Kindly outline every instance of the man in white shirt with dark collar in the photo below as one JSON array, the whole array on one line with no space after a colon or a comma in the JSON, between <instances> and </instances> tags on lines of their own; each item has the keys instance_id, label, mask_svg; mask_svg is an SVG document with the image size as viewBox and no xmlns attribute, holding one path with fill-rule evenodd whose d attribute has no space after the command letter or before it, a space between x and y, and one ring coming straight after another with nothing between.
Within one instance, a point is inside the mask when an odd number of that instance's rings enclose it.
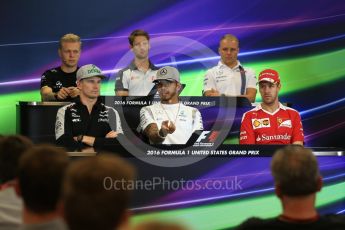
<instances>
[{"instance_id":1,"label":"man in white shirt with dark collar","mask_svg":"<svg viewBox=\"0 0 345 230\"><path fill-rule=\"evenodd\" d=\"M221 59L218 64L218 65L208 70L205 75L203 91L204 96L240 96L247 97L250 102L255 102L256 92L257 94L256 85L257 81L256 79L254 70L249 68L244 68L241 64L238 59L239 47L239 42L238 38L230 34L225 34L220 41L219 48L218 50L221 57Z\"/></svg>"},{"instance_id":2,"label":"man in white shirt with dark collar","mask_svg":"<svg viewBox=\"0 0 345 230\"><path fill-rule=\"evenodd\" d=\"M157 144L185 144L192 135L195 130L203 130L202 118L198 109L188 106L183 105L183 103L179 101L179 94L181 90L180 75L177 69L172 67L167 66L158 70L156 78L153 82L157 84L158 91L161 101L149 106L143 107L140 112L140 123L139 128L149 139L150 143Z\"/></svg>"},{"instance_id":3,"label":"man in white shirt with dark collar","mask_svg":"<svg viewBox=\"0 0 345 230\"><path fill-rule=\"evenodd\" d=\"M150 40L149 34L143 30L134 30L128 38L131 50L134 54L134 60L126 67L118 72L116 79L115 90L116 96L146 96L150 94L150 93L155 94L154 89L151 93L151 91L154 86L153 80L155 79L156 73L158 69L148 58L150 47L149 39Z\"/></svg>"}]
</instances>

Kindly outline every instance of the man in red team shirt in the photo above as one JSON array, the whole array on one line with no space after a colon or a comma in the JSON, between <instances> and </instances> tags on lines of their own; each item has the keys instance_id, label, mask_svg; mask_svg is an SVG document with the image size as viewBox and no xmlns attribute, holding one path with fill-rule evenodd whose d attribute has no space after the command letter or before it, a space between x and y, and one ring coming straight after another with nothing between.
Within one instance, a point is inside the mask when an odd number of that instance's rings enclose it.
<instances>
[{"instance_id":1,"label":"man in red team shirt","mask_svg":"<svg viewBox=\"0 0 345 230\"><path fill-rule=\"evenodd\" d=\"M270 69L266 69L260 73L258 82L259 86L259 91L262 98L262 103L258 105L253 109L244 114L242 120L240 134L240 144L296 144L303 145L304 140L303 129L300 116L298 112L281 104L278 99L278 94L280 90L281 86L279 75L277 71Z\"/></svg>"}]
</instances>

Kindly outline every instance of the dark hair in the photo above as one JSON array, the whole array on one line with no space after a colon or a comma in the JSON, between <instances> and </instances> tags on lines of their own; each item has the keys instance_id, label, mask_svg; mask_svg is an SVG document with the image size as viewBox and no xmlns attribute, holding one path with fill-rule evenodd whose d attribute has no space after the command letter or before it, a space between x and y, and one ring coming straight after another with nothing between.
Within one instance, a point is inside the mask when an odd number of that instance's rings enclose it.
<instances>
[{"instance_id":1,"label":"dark hair","mask_svg":"<svg viewBox=\"0 0 345 230\"><path fill-rule=\"evenodd\" d=\"M68 158L67 154L63 149L48 145L41 145L43 146L34 147L30 150L26 152L20 160L19 167L19 184L22 197L23 198L25 207L31 211L37 213L44 213L54 211L56 210L56 206L60 198L63 177L68 164Z\"/></svg>"},{"instance_id":2,"label":"dark hair","mask_svg":"<svg viewBox=\"0 0 345 230\"><path fill-rule=\"evenodd\" d=\"M17 177L17 173L19 161L20 158L25 151L34 146L31 140L24 136L18 135L9 135L11 136L1 137L0 144L0 183L4 183L11 180L15 179Z\"/></svg>"},{"instance_id":3,"label":"dark hair","mask_svg":"<svg viewBox=\"0 0 345 230\"><path fill-rule=\"evenodd\" d=\"M150 36L149 35L146 31L138 29L133 31L132 32L128 38L129 43L133 48L133 42L134 44L135 37L140 36L145 36L147 40L150 40Z\"/></svg>"},{"instance_id":4,"label":"dark hair","mask_svg":"<svg viewBox=\"0 0 345 230\"><path fill-rule=\"evenodd\" d=\"M102 154L97 156L73 162L67 171L63 189L64 213L66 221L70 229L81 229L85 230L92 229L96 229L109 230L119 226L128 206L131 189L127 185L134 180L134 168L123 159L118 157L113 154ZM116 188L111 185L121 181Z\"/></svg>"},{"instance_id":5,"label":"dark hair","mask_svg":"<svg viewBox=\"0 0 345 230\"><path fill-rule=\"evenodd\" d=\"M307 149L301 146L288 146L279 150L274 154L271 164L271 169L274 179L275 183L280 187L282 194L289 196L299 196L308 195L317 192L318 188L318 179L320 175L316 158L310 149Z\"/></svg>"}]
</instances>

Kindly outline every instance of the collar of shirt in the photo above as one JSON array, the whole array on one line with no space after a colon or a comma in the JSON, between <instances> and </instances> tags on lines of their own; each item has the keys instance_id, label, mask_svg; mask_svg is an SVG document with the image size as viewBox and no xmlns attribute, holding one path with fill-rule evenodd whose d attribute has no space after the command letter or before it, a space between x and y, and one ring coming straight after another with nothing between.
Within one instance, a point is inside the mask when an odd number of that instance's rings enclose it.
<instances>
[{"instance_id":1,"label":"collar of shirt","mask_svg":"<svg viewBox=\"0 0 345 230\"><path fill-rule=\"evenodd\" d=\"M223 63L221 59L218 63L219 68L228 68L232 70L235 70L239 68L239 66L242 66L243 67L240 62L241 61L237 60L237 65L235 67L231 68Z\"/></svg>"},{"instance_id":2,"label":"collar of shirt","mask_svg":"<svg viewBox=\"0 0 345 230\"><path fill-rule=\"evenodd\" d=\"M98 109L102 107L102 101L101 97L98 97L96 102L94 106L93 107ZM85 106L81 101L79 96L75 98L74 101L78 106Z\"/></svg>"},{"instance_id":3,"label":"collar of shirt","mask_svg":"<svg viewBox=\"0 0 345 230\"><path fill-rule=\"evenodd\" d=\"M286 110L287 109L286 106L285 106L279 102L279 106L277 110L273 112L273 113L281 109ZM261 103L258 103L258 104L255 109L256 111L261 110L266 111L262 108Z\"/></svg>"},{"instance_id":4,"label":"collar of shirt","mask_svg":"<svg viewBox=\"0 0 345 230\"><path fill-rule=\"evenodd\" d=\"M8 181L2 184L0 184L0 191L6 189L10 187L15 187L17 182L15 181L17 180L11 180L9 181Z\"/></svg>"},{"instance_id":5,"label":"collar of shirt","mask_svg":"<svg viewBox=\"0 0 345 230\"><path fill-rule=\"evenodd\" d=\"M57 71L62 73L66 75L72 75L76 74L76 73L79 69L81 67L77 66L77 69L73 72L67 73L62 70L61 66L55 68Z\"/></svg>"},{"instance_id":6,"label":"collar of shirt","mask_svg":"<svg viewBox=\"0 0 345 230\"><path fill-rule=\"evenodd\" d=\"M137 66L135 64L134 60L132 60L129 66L129 69L134 70L138 70ZM151 61L150 59L149 61L149 68L152 70L158 70L159 68L154 65Z\"/></svg>"},{"instance_id":7,"label":"collar of shirt","mask_svg":"<svg viewBox=\"0 0 345 230\"><path fill-rule=\"evenodd\" d=\"M57 230L68 229L64 221L60 218L58 218L44 222L32 224L23 224L21 229L28 230L46 229Z\"/></svg>"}]
</instances>

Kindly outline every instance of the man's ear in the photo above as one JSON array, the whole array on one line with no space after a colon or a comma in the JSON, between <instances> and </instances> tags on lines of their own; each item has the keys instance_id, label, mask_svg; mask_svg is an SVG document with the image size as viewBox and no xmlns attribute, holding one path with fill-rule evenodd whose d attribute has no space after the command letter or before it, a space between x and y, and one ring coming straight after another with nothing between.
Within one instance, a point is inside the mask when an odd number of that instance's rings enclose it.
<instances>
[{"instance_id":1,"label":"man's ear","mask_svg":"<svg viewBox=\"0 0 345 230\"><path fill-rule=\"evenodd\" d=\"M321 191L322 187L323 187L323 183L322 178L320 175L317 180L317 192Z\"/></svg>"},{"instance_id":2,"label":"man's ear","mask_svg":"<svg viewBox=\"0 0 345 230\"><path fill-rule=\"evenodd\" d=\"M279 184L275 183L275 193L277 197L281 199L282 197L282 192Z\"/></svg>"},{"instance_id":3,"label":"man's ear","mask_svg":"<svg viewBox=\"0 0 345 230\"><path fill-rule=\"evenodd\" d=\"M176 92L180 92L182 88L182 87L181 83L177 83Z\"/></svg>"},{"instance_id":4,"label":"man's ear","mask_svg":"<svg viewBox=\"0 0 345 230\"><path fill-rule=\"evenodd\" d=\"M18 197L23 197L21 195L21 191L19 183L19 179L17 178L15 179L14 188L16 193Z\"/></svg>"},{"instance_id":5,"label":"man's ear","mask_svg":"<svg viewBox=\"0 0 345 230\"><path fill-rule=\"evenodd\" d=\"M115 229L129 229L130 219L131 215L132 217L132 213L129 209L125 210L121 217L120 221L119 226L116 227L119 227Z\"/></svg>"},{"instance_id":6,"label":"man's ear","mask_svg":"<svg viewBox=\"0 0 345 230\"><path fill-rule=\"evenodd\" d=\"M64 211L64 203L62 199L59 199L58 203L57 201L56 210L57 212L60 217L65 218Z\"/></svg>"},{"instance_id":7,"label":"man's ear","mask_svg":"<svg viewBox=\"0 0 345 230\"><path fill-rule=\"evenodd\" d=\"M62 58L61 49L59 47L58 52L58 54L60 58Z\"/></svg>"},{"instance_id":8,"label":"man's ear","mask_svg":"<svg viewBox=\"0 0 345 230\"><path fill-rule=\"evenodd\" d=\"M76 83L78 89L80 89L81 81L82 80L77 80Z\"/></svg>"}]
</instances>

